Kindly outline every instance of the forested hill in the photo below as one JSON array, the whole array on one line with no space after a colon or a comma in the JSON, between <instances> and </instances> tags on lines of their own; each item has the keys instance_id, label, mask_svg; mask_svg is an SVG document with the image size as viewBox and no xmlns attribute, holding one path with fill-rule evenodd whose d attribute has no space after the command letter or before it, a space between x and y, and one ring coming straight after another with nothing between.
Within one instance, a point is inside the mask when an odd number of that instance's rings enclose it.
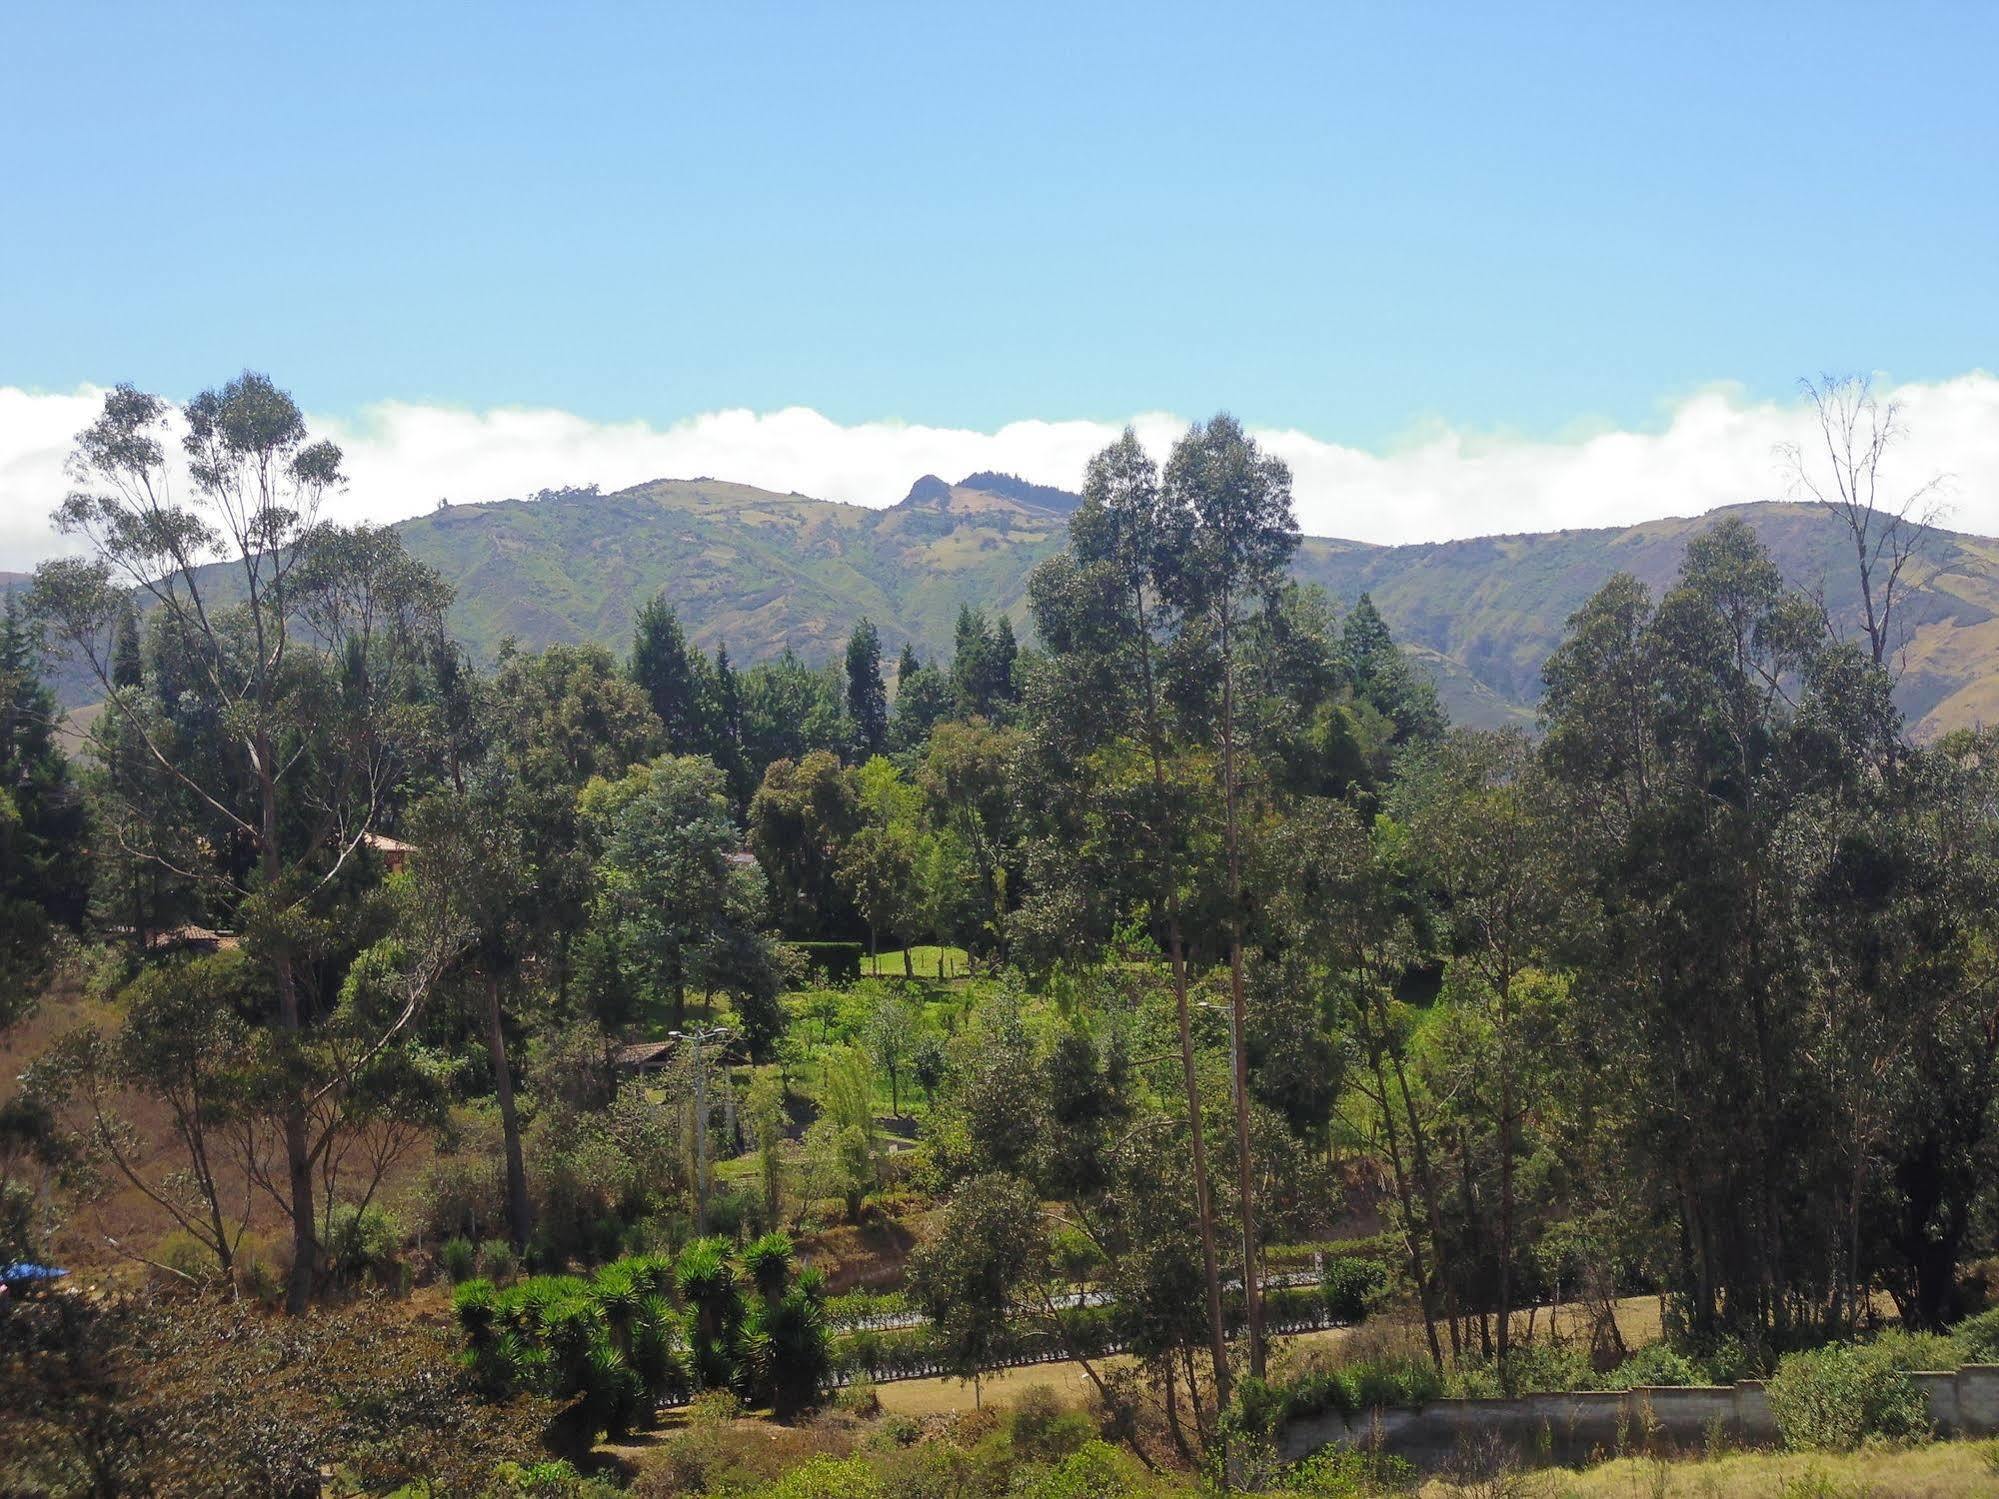
<instances>
[{"instance_id":1,"label":"forested hill","mask_svg":"<svg viewBox=\"0 0 1999 1499\"><path fill-rule=\"evenodd\" d=\"M404 523L403 536L412 553L438 569L458 590L452 625L475 655L487 655L509 634L530 648L561 640L590 639L624 650L637 608L663 589L695 641L711 650L725 641L735 661L747 663L790 648L813 664L833 658L861 615L874 619L891 653L910 640L926 658L949 653L956 614L965 602L1024 619L1025 580L1034 564L1063 544L1074 497L999 475L980 474L954 486L925 475L899 504L883 509L829 502L710 479L658 481L604 496L588 491L549 492L535 499L453 507Z\"/></svg>"},{"instance_id":2,"label":"forested hill","mask_svg":"<svg viewBox=\"0 0 1999 1499\"><path fill-rule=\"evenodd\" d=\"M927 475L894 507L873 510L707 479L661 481L606 495L580 491L444 510L404 523L405 542L458 588L453 625L475 654L488 655L509 634L526 646L590 638L624 650L636 608L663 588L697 641L711 649L725 639L735 660L746 663L789 647L814 663L833 658L860 615L873 617L891 654L907 639L926 657L947 653L960 604L1006 611L1024 625L1026 577L1034 564L1062 545L1073 495L995 474L976 474L953 486ZM1666 519L1631 527L1564 531L1391 548L1311 538L1300 551L1296 572L1344 602L1368 590L1396 634L1435 674L1454 720L1487 724L1530 716L1543 664L1570 613L1615 571L1629 571L1657 589L1671 580L1687 540L1714 517ZM1945 532L1931 539L1899 693L1912 723L1924 733L1999 716L1999 541ZM1837 612L1852 603L1851 556L1835 523L1810 507L1764 503L1741 507L1794 585L1825 588Z\"/></svg>"},{"instance_id":3,"label":"forested hill","mask_svg":"<svg viewBox=\"0 0 1999 1499\"><path fill-rule=\"evenodd\" d=\"M663 589L695 640L709 650L723 641L742 665L789 648L814 664L834 658L861 615L875 619L891 658L906 639L927 659L947 654L961 604L1008 612L1024 627L1026 579L1034 564L1062 546L1073 494L985 472L953 484L925 475L898 504L880 510L708 479L658 481L610 494L570 489L521 500L451 507L402 523L405 543L456 587L452 627L477 657L487 660L508 635L530 648L567 640L597 640L623 653L638 606ZM1616 571L1629 571L1658 590L1674 575L1687 539L1714 521L1714 515L1633 525L1390 547L1312 538L1301 548L1295 570L1343 603L1368 590L1400 641L1434 673L1453 719L1477 725L1528 719L1539 692L1539 673L1569 614ZM1919 572L1925 586L1913 600L1899 696L1918 734L1999 718L1999 540L1942 532L1932 538ZM1855 598L1849 547L1836 523L1810 506L1759 504L1740 507L1794 585L1825 588L1836 613L1849 614ZM91 699L87 684L64 673L59 685L72 704Z\"/></svg>"}]
</instances>

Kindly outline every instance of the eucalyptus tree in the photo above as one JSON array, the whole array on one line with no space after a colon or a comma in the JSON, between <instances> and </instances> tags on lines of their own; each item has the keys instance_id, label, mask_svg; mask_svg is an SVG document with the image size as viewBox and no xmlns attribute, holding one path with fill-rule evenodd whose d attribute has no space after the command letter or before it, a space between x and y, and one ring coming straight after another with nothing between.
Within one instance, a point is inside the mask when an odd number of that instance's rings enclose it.
<instances>
[{"instance_id":1,"label":"eucalyptus tree","mask_svg":"<svg viewBox=\"0 0 1999 1499\"><path fill-rule=\"evenodd\" d=\"M1189 979L1183 920L1181 792L1172 766L1157 656L1168 607L1159 596L1173 536L1163 512L1157 468L1129 428L1118 440L1091 458L1081 503L1071 520L1069 552L1041 565L1030 580L1030 599L1038 632L1051 657L1048 669L1034 675L1031 749L1067 778L1093 773L1092 809L1064 821L1036 845L1045 871L1054 864L1073 877L1042 881L1044 896L1072 918L1096 897L1133 881L1147 906L1162 913L1174 997L1213 1380L1225 1400L1230 1381L1205 1133L1188 997ZM1118 775L1121 744L1139 745L1150 795L1129 797L1129 778ZM1044 813L1059 803L1054 796L1039 799ZM1099 836L1085 834L1092 823L1103 826Z\"/></svg>"},{"instance_id":2,"label":"eucalyptus tree","mask_svg":"<svg viewBox=\"0 0 1999 1499\"><path fill-rule=\"evenodd\" d=\"M309 990L304 966L328 902L426 756L436 728L418 686L439 642L449 590L387 531L341 530L320 520L321 503L344 485L339 448L311 437L296 404L266 376L249 373L196 397L178 413L180 462L168 457L176 419L165 401L124 384L108 393L100 416L79 435L68 469L77 487L55 512L60 531L83 542L85 555L44 564L36 573L34 605L78 654L115 710L106 719L129 730L160 778L135 788L137 820L197 818L200 845L218 852L190 873L235 909L250 951L269 967L277 997L277 1026L293 1075L280 1109L294 1254L287 1309L304 1310L318 1263L313 1179L342 1114L323 1111L354 1084L352 1075L319 1075L310 1060L311 1039L333 1008ZM115 680L118 633L133 599L152 612L184 697L201 706L209 731L192 754L185 721L156 711ZM409 1003L383 1015L383 1032L357 1054L370 1057L404 1030L447 955L439 949L416 960ZM178 800L153 799L152 785L171 786Z\"/></svg>"},{"instance_id":3,"label":"eucalyptus tree","mask_svg":"<svg viewBox=\"0 0 1999 1499\"><path fill-rule=\"evenodd\" d=\"M423 900L455 913L469 936L458 967L475 996L502 1126L510 1236L516 1250L524 1253L532 1235L533 1223L513 1074L507 1046L507 1001L532 953L536 871L505 786L480 777L466 793L443 793L418 805L408 828L414 843L413 874Z\"/></svg>"},{"instance_id":4,"label":"eucalyptus tree","mask_svg":"<svg viewBox=\"0 0 1999 1499\"><path fill-rule=\"evenodd\" d=\"M1504 1372L1511 1348L1511 1316L1518 1259L1516 1181L1522 1121L1534 1102L1535 967L1547 965L1560 942L1571 901L1563 856L1569 840L1566 819L1532 744L1522 733L1457 732L1398 785L1391 804L1407 828L1412 864L1441 906L1455 994L1479 1019L1491 1045L1476 1065L1489 1078L1499 1183L1494 1261L1498 1359Z\"/></svg>"},{"instance_id":5,"label":"eucalyptus tree","mask_svg":"<svg viewBox=\"0 0 1999 1499\"><path fill-rule=\"evenodd\" d=\"M1204 425L1196 425L1176 444L1165 470L1161 494L1168 545L1161 555L1172 563L1161 576L1162 592L1180 616L1183 639L1219 682L1220 704L1213 731L1219 750L1226 880L1226 913L1235 1058L1235 1122L1251 1374L1261 1377L1265 1367L1250 1128L1243 953L1242 745L1239 740L1238 697L1245 637L1255 616L1272 611L1299 542L1287 466L1264 452L1231 416L1219 415Z\"/></svg>"},{"instance_id":6,"label":"eucalyptus tree","mask_svg":"<svg viewBox=\"0 0 1999 1499\"><path fill-rule=\"evenodd\" d=\"M1632 1108L1630 1150L1643 1189L1678 1230L1675 1278L1691 1324L1759 1340L1840 1325L1853 1316L1859 1226L1871 1161L1893 1161L1895 1085L1921 1076L1913 1029L1935 1032L1934 1000L1989 991L1979 963L1959 966L1980 940L1942 915L1915 847L1891 825L1910 814L1887 675L1868 655L1837 643L1816 603L1785 590L1774 563L1742 522L1726 520L1692 541L1676 584L1656 605L1629 579L1613 580L1579 612L1548 668L1546 755L1574 810L1568 821L1597 914L1578 953L1578 982L1616 1032L1616 1053L1648 1060ZM1933 969L1910 989L1900 979ZM1926 1085L1956 1092L1935 1073Z\"/></svg>"}]
</instances>

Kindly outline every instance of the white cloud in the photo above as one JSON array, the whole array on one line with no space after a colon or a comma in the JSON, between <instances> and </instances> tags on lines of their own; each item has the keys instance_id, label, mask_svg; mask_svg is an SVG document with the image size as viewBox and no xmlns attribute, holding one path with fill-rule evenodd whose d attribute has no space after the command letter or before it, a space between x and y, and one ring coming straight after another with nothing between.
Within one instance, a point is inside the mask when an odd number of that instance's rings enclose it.
<instances>
[{"instance_id":1,"label":"white cloud","mask_svg":"<svg viewBox=\"0 0 1999 1499\"><path fill-rule=\"evenodd\" d=\"M979 468L1013 472L1035 481L1075 487L1087 456L1116 434L1113 425L1086 421L1019 421L991 433L877 421L844 427L807 408L716 411L669 425L593 422L562 411L503 408L478 412L385 401L352 420L326 419L312 425L344 446L351 483L328 518L390 520L427 510L442 496L460 503L524 495L542 487L595 481L607 491L655 478L709 476L872 506L892 504L926 471L954 479ZM1751 402L1718 387L1678 402L1662 430L1545 441L1442 430L1375 454L1288 429L1258 432L1268 447L1292 464L1299 517L1307 533L1394 543L1633 522L1785 493L1777 445L1809 437L1811 417L1796 403ZM1951 476L1949 524L1962 530L1999 535L1999 377L1979 372L1883 392L1902 403L1909 437L1895 456L1895 472L1913 484L1940 472ZM46 518L65 488L61 465L73 435L95 415L101 391L47 394L0 386L0 568L23 568L64 548ZM1134 418L1147 445L1162 454L1185 423L1157 412Z\"/></svg>"}]
</instances>

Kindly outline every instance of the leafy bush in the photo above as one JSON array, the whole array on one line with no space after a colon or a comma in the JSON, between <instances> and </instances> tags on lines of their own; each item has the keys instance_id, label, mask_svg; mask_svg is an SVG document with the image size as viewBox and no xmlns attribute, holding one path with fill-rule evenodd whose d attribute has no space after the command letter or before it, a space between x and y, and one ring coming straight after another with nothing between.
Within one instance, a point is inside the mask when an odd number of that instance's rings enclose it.
<instances>
[{"instance_id":1,"label":"leafy bush","mask_svg":"<svg viewBox=\"0 0 1999 1499\"><path fill-rule=\"evenodd\" d=\"M1103 1257L1096 1242L1072 1224L1063 1223L1058 1225L1050 1236L1050 1251L1056 1266L1064 1278L1072 1282L1088 1280L1103 1269Z\"/></svg>"},{"instance_id":2,"label":"leafy bush","mask_svg":"<svg viewBox=\"0 0 1999 1499\"><path fill-rule=\"evenodd\" d=\"M1961 1342L1953 1335L1890 1329L1881 1333L1871 1345L1879 1357L1896 1369L1907 1371L1956 1369L1963 1361Z\"/></svg>"},{"instance_id":3,"label":"leafy bush","mask_svg":"<svg viewBox=\"0 0 1999 1499\"><path fill-rule=\"evenodd\" d=\"M496 1281L510 1281L519 1270L519 1257L512 1243L506 1239L495 1238L482 1241L478 1248L478 1260L482 1273Z\"/></svg>"},{"instance_id":4,"label":"leafy bush","mask_svg":"<svg viewBox=\"0 0 1999 1499\"><path fill-rule=\"evenodd\" d=\"M382 1207L338 1203L330 1213L324 1249L334 1278L349 1284L368 1278L379 1282L388 1280L397 1267L402 1234L396 1221Z\"/></svg>"},{"instance_id":5,"label":"leafy bush","mask_svg":"<svg viewBox=\"0 0 1999 1499\"><path fill-rule=\"evenodd\" d=\"M1927 1403L1914 1382L1875 1346L1838 1344L1785 1356L1765 1389L1784 1444L1798 1450L1849 1451L1871 1436L1901 1441L1925 1438L1932 1432Z\"/></svg>"},{"instance_id":6,"label":"leafy bush","mask_svg":"<svg viewBox=\"0 0 1999 1499\"><path fill-rule=\"evenodd\" d=\"M1695 1386L1706 1382L1702 1372L1688 1359L1664 1342L1656 1342L1642 1348L1611 1372L1605 1383L1606 1388L1675 1387Z\"/></svg>"},{"instance_id":7,"label":"leafy bush","mask_svg":"<svg viewBox=\"0 0 1999 1499\"><path fill-rule=\"evenodd\" d=\"M461 1283L472 1278L476 1272L477 1252L471 1242L459 1236L445 1242L439 1252L439 1264L446 1277L454 1284Z\"/></svg>"},{"instance_id":8,"label":"leafy bush","mask_svg":"<svg viewBox=\"0 0 1999 1499\"><path fill-rule=\"evenodd\" d=\"M1329 1315L1337 1321L1355 1323L1363 1322L1390 1281L1388 1266L1377 1260L1352 1256L1338 1256L1325 1261L1319 1289L1321 1298Z\"/></svg>"},{"instance_id":9,"label":"leafy bush","mask_svg":"<svg viewBox=\"0 0 1999 1499\"><path fill-rule=\"evenodd\" d=\"M218 1273L218 1264L213 1252L188 1232L177 1230L163 1237L153 1250L151 1258L164 1272L161 1278L169 1288L182 1289L205 1286L214 1280Z\"/></svg>"},{"instance_id":10,"label":"leafy bush","mask_svg":"<svg viewBox=\"0 0 1999 1499\"><path fill-rule=\"evenodd\" d=\"M1016 1455L1033 1461L1056 1463L1078 1451L1093 1439L1094 1432L1089 1419L1081 1412L1065 1407L1052 1389L1037 1385L1024 1390L1016 1402L1010 1421L1010 1435Z\"/></svg>"},{"instance_id":11,"label":"leafy bush","mask_svg":"<svg viewBox=\"0 0 1999 1499\"><path fill-rule=\"evenodd\" d=\"M1276 1488L1283 1493L1307 1495L1317 1499L1366 1499L1397 1490L1414 1490L1418 1477L1417 1470L1406 1460L1391 1454L1341 1447L1328 1447L1287 1468L1280 1476Z\"/></svg>"},{"instance_id":12,"label":"leafy bush","mask_svg":"<svg viewBox=\"0 0 1999 1499\"><path fill-rule=\"evenodd\" d=\"M913 1303L906 1292L857 1290L828 1298L825 1307L827 1322L836 1327L853 1327L875 1319L903 1316L914 1310Z\"/></svg>"},{"instance_id":13,"label":"leafy bush","mask_svg":"<svg viewBox=\"0 0 1999 1499\"><path fill-rule=\"evenodd\" d=\"M869 1466L859 1458L818 1458L793 1470L774 1482L755 1491L755 1499L886 1499L886 1492Z\"/></svg>"},{"instance_id":14,"label":"leafy bush","mask_svg":"<svg viewBox=\"0 0 1999 1499\"><path fill-rule=\"evenodd\" d=\"M1952 1331L1961 1363L1999 1363L1999 1308L1994 1308L1960 1322Z\"/></svg>"},{"instance_id":15,"label":"leafy bush","mask_svg":"<svg viewBox=\"0 0 1999 1499\"><path fill-rule=\"evenodd\" d=\"M1091 1440L1044 1474L1020 1475L1012 1490L1024 1499L1104 1499L1141 1493L1141 1477L1132 1459L1100 1440Z\"/></svg>"}]
</instances>

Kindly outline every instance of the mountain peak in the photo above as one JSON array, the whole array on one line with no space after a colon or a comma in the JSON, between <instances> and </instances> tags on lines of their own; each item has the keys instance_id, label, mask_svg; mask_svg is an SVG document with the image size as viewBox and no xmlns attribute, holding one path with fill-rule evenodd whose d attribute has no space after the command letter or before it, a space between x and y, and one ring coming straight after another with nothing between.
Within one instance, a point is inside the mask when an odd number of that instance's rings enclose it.
<instances>
[{"instance_id":1,"label":"mountain peak","mask_svg":"<svg viewBox=\"0 0 1999 1499\"><path fill-rule=\"evenodd\" d=\"M951 495L951 486L934 474L926 474L916 481L900 504L904 506L925 505L935 507L948 505Z\"/></svg>"}]
</instances>

